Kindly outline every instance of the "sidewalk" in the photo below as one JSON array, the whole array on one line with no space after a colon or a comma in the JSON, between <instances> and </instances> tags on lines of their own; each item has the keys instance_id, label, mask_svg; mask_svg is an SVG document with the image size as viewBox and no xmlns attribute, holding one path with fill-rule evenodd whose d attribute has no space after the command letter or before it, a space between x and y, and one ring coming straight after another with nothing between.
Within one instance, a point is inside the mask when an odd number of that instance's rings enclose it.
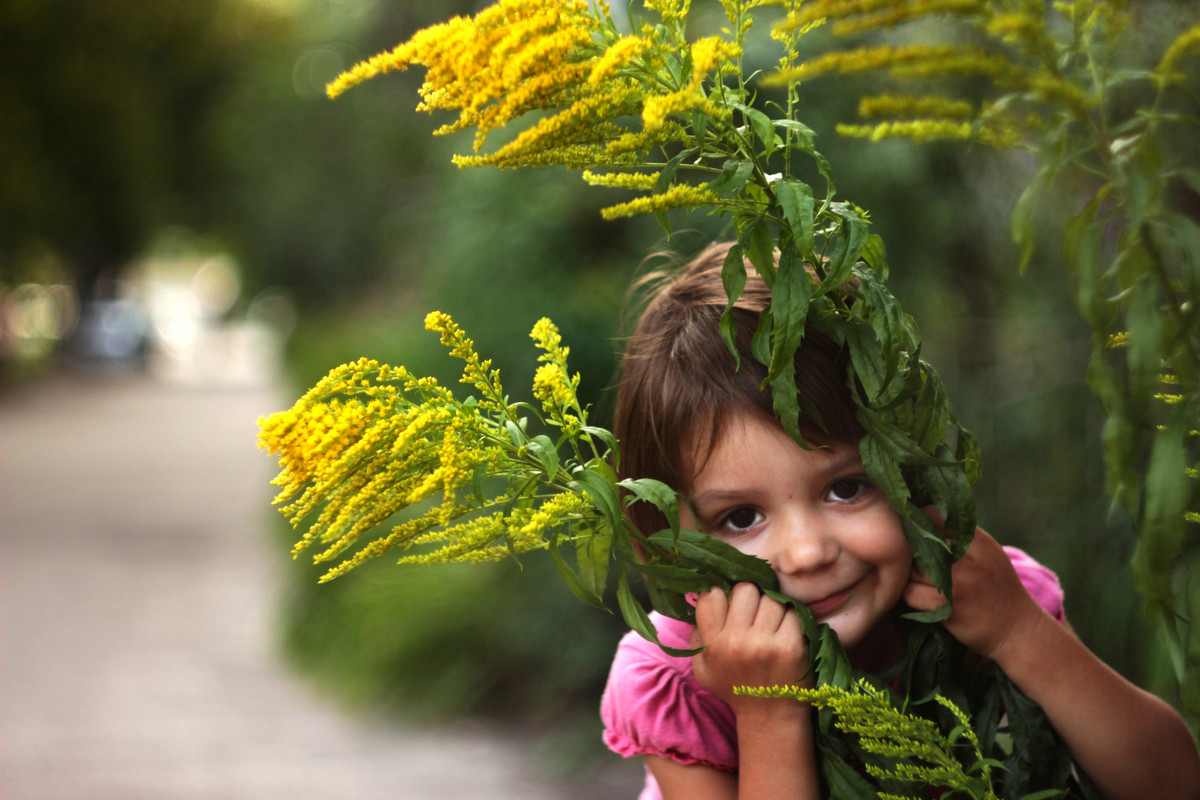
<instances>
[{"instance_id":1,"label":"sidewalk","mask_svg":"<svg viewBox=\"0 0 1200 800\"><path fill-rule=\"evenodd\" d=\"M277 660L272 641L278 553L270 551L263 531L268 523L272 461L254 448L256 418L285 404L267 387L202 388L128 376L105 379L62 378L0 398L0 770L0 800L456 800L548 800L575 794L536 774L517 737L470 726L451 730L410 730L347 719L321 702ZM636 797L637 780L614 788L613 797Z\"/></svg>"}]
</instances>

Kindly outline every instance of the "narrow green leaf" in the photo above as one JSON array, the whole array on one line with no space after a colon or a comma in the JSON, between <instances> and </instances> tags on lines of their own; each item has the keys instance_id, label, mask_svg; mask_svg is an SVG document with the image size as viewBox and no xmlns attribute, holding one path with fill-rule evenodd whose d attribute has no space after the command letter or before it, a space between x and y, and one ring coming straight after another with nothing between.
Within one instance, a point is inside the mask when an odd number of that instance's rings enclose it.
<instances>
[{"instance_id":1,"label":"narrow green leaf","mask_svg":"<svg viewBox=\"0 0 1200 800\"><path fill-rule=\"evenodd\" d=\"M566 562L559 551L559 537L556 531L552 536L547 548L551 560L560 576L573 594L584 602L595 607L607 610L599 593L593 592L580 577Z\"/></svg>"},{"instance_id":2,"label":"narrow green leaf","mask_svg":"<svg viewBox=\"0 0 1200 800\"><path fill-rule=\"evenodd\" d=\"M808 310L814 283L805 267L802 254L790 240L781 250L779 267L770 305L772 320L772 355L768 373L768 380L774 380L786 364L791 364L803 338Z\"/></svg>"},{"instance_id":3,"label":"narrow green leaf","mask_svg":"<svg viewBox=\"0 0 1200 800\"><path fill-rule=\"evenodd\" d=\"M610 431L601 427L591 426L585 426L581 428L583 433L601 440L610 453L615 453L619 451L619 446L615 435Z\"/></svg>"},{"instance_id":4,"label":"narrow green leaf","mask_svg":"<svg viewBox=\"0 0 1200 800\"><path fill-rule=\"evenodd\" d=\"M584 530L576 530L576 561L581 582L593 596L602 597L606 587L612 548L613 530L606 526L600 529Z\"/></svg>"},{"instance_id":5,"label":"narrow green leaf","mask_svg":"<svg viewBox=\"0 0 1200 800\"><path fill-rule=\"evenodd\" d=\"M767 224L763 218L759 217L751 221L741 232L738 243L741 245L743 252L750 261L769 288L773 287L775 279L775 263L774 242Z\"/></svg>"},{"instance_id":6,"label":"narrow green leaf","mask_svg":"<svg viewBox=\"0 0 1200 800\"><path fill-rule=\"evenodd\" d=\"M685 565L690 563L704 570L709 570L728 579L731 583L750 582L764 589L775 589L777 580L774 572L766 561L742 553L730 545L714 537L699 532L682 529L676 537L669 531L659 532L649 537L651 542L666 549L675 551Z\"/></svg>"},{"instance_id":7,"label":"narrow green leaf","mask_svg":"<svg viewBox=\"0 0 1200 800\"><path fill-rule=\"evenodd\" d=\"M777 145L777 141L772 120L764 113L758 110L740 103L731 103L730 105L740 111L748 121L753 132L762 145L764 154L768 154L774 150Z\"/></svg>"},{"instance_id":8,"label":"narrow green leaf","mask_svg":"<svg viewBox=\"0 0 1200 800\"><path fill-rule=\"evenodd\" d=\"M880 280L886 281L889 272L883 239L877 234L869 234L862 251L862 258L875 273Z\"/></svg>"},{"instance_id":9,"label":"narrow green leaf","mask_svg":"<svg viewBox=\"0 0 1200 800\"><path fill-rule=\"evenodd\" d=\"M665 646L660 642L653 624L645 610L633 595L628 583L628 579L624 571L620 571L618 580L617 593L618 603L623 618L627 625L649 641L653 642L669 655L680 657L689 657L698 653L700 649L689 649L685 650Z\"/></svg>"},{"instance_id":10,"label":"narrow green leaf","mask_svg":"<svg viewBox=\"0 0 1200 800\"><path fill-rule=\"evenodd\" d=\"M839 289L849 280L852 268L858 263L868 239L868 223L855 213L844 215L834 238L833 250L825 266L826 275L819 290L821 294Z\"/></svg>"},{"instance_id":11,"label":"narrow green leaf","mask_svg":"<svg viewBox=\"0 0 1200 800\"><path fill-rule=\"evenodd\" d=\"M722 268L722 280L727 299L727 304L718 325L722 336L729 350L734 357L736 365L739 369L741 356L736 344L736 333L733 317L733 307L741 296L747 279L747 274L742 246L736 242L730 248L725 257Z\"/></svg>"},{"instance_id":12,"label":"narrow green leaf","mask_svg":"<svg viewBox=\"0 0 1200 800\"><path fill-rule=\"evenodd\" d=\"M525 446L528 452L533 453L541 465L548 480L552 479L557 470L559 461L557 451L553 442L546 435L538 435L529 440Z\"/></svg>"},{"instance_id":13,"label":"narrow green leaf","mask_svg":"<svg viewBox=\"0 0 1200 800\"><path fill-rule=\"evenodd\" d=\"M664 514L673 532L678 533L680 513L677 493L663 482L649 478L640 479L624 479L617 484L630 491L639 499L651 503Z\"/></svg>"},{"instance_id":14,"label":"narrow green leaf","mask_svg":"<svg viewBox=\"0 0 1200 800\"><path fill-rule=\"evenodd\" d=\"M814 233L812 188L807 184L794 178L785 177L772 184L786 223L792 231L792 236L804 258L813 258Z\"/></svg>"},{"instance_id":15,"label":"narrow green leaf","mask_svg":"<svg viewBox=\"0 0 1200 800\"><path fill-rule=\"evenodd\" d=\"M514 446L521 447L528 441L528 437L525 432L526 419L521 417L519 425L511 420L505 420L505 428Z\"/></svg>"},{"instance_id":16,"label":"narrow green leaf","mask_svg":"<svg viewBox=\"0 0 1200 800\"><path fill-rule=\"evenodd\" d=\"M819 744L820 752L820 767L830 793L830 800L878 800L878 788L860 772L849 764L839 755L826 746Z\"/></svg>"},{"instance_id":17,"label":"narrow green leaf","mask_svg":"<svg viewBox=\"0 0 1200 800\"><path fill-rule=\"evenodd\" d=\"M621 525L621 513L618 493L614 483L605 477L594 471L580 468L576 470L574 474L575 479L568 484L571 489L585 493L602 513L606 521L613 530L619 529Z\"/></svg>"},{"instance_id":18,"label":"narrow green leaf","mask_svg":"<svg viewBox=\"0 0 1200 800\"><path fill-rule=\"evenodd\" d=\"M707 188L714 192L736 192L744 186L753 172L754 164L750 161L729 159L724 163L721 174L707 184Z\"/></svg>"}]
</instances>

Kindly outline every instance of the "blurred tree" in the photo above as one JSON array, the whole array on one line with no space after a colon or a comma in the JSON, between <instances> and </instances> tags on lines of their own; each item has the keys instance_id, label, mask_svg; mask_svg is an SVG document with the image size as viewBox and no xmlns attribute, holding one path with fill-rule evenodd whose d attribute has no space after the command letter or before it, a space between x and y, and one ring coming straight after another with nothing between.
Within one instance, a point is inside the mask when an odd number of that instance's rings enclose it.
<instances>
[{"instance_id":1,"label":"blurred tree","mask_svg":"<svg viewBox=\"0 0 1200 800\"><path fill-rule=\"evenodd\" d=\"M292 35L287 20L260 7L244 3L199 4L180 2L141 3L136 0L78 4L61 0L4 0L0 5L0 167L0 279L12 279L24 251L48 245L59 252L85 295L103 272L120 266L165 225L180 225L204 231L215 214L204 202L212 187L228 176L209 139L217 100L253 65L253 59Z\"/></svg>"}]
</instances>

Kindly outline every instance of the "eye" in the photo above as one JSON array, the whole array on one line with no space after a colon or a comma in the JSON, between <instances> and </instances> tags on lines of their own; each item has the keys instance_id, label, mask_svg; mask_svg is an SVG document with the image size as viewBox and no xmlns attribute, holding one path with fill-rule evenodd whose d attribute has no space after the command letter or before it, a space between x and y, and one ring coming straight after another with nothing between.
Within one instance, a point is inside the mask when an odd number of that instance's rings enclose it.
<instances>
[{"instance_id":1,"label":"eye","mask_svg":"<svg viewBox=\"0 0 1200 800\"><path fill-rule=\"evenodd\" d=\"M761 515L757 509L751 506L742 506L734 509L724 516L719 523L719 529L730 532L742 532L752 527L760 521Z\"/></svg>"},{"instance_id":2,"label":"eye","mask_svg":"<svg viewBox=\"0 0 1200 800\"><path fill-rule=\"evenodd\" d=\"M860 499L873 488L873 484L861 477L849 477L836 480L830 485L826 497L826 501L841 503L850 502Z\"/></svg>"}]
</instances>

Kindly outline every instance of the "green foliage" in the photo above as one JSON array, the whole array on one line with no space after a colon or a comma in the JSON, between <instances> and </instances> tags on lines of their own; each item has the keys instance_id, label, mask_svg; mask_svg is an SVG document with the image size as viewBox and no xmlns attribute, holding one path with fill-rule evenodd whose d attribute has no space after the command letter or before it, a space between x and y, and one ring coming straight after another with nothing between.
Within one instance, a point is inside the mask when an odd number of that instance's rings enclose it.
<instances>
[{"instance_id":1,"label":"green foliage","mask_svg":"<svg viewBox=\"0 0 1200 800\"><path fill-rule=\"evenodd\" d=\"M1181 685L1183 703L1200 720L1200 675L1186 663L1200 636L1189 623L1196 611L1189 593L1190 560L1200 549L1200 538L1188 520L1200 510L1200 485L1188 475L1200 459L1194 434L1200 417L1200 311L1194 302L1200 291L1200 225L1185 203L1200 192L1200 165L1193 139L1200 120L1194 81L1183 69L1200 49L1200 24L1193 19L1150 66L1122 61L1132 13L1116 0L1083 0L1043 5L1001 0L930 5L916 10L894 3L895 16L868 16L854 3L826 0L809 7L808 15L827 14L849 35L950 16L967 35L942 34L946 45L922 45L920 51L882 50L868 42L821 58L818 71L888 70L904 85L926 86L915 79L969 74L977 68L987 86L985 98L973 104L938 87L922 97L864 97L859 113L874 114L883 108L910 121L843 128L843 132L875 138L898 136L920 140L936 135L1027 147L1038 154L1041 166L1015 204L1011 224L1024 269L1035 251L1035 232L1046 227L1039 211L1050 201L1081 209L1062 223L1059 240L1076 308L1093 333L1086 379L1106 412L1102 436L1109 497L1129 514L1139 535L1132 568L1152 621L1162 637ZM919 108L967 119L954 129L936 128L937 119L912 120ZM999 126L1004 137L979 135Z\"/></svg>"},{"instance_id":2,"label":"green foliage","mask_svg":"<svg viewBox=\"0 0 1200 800\"><path fill-rule=\"evenodd\" d=\"M806 209L818 210L819 202L811 197L811 191L806 194L804 190L794 185L789 181L777 187L780 197L776 198L779 210L776 218L768 221L768 225L754 225L752 219L738 228L739 238L744 240L743 247L748 251L758 252L758 261L766 261L763 254L774 244L778 244L782 235L781 229L777 228L778 220L782 220L790 225L799 220L802 225L807 224ZM718 189L734 191L739 191L752 183L746 175L753 172L752 167L748 169L745 165L751 163L751 158L744 157L739 161L733 158L725 161L735 161L731 164L721 163L709 171L708 175L699 177L698 180L707 181L711 176L716 175L716 181L724 180L725 184L717 183ZM764 114L764 111L756 111L747 106L746 111L741 112L750 123L744 127L752 135L758 138L750 140L763 148L757 155L761 156L766 154L766 138L763 134L764 127L758 114ZM679 153L675 153L670 160L664 162L664 172L672 172L668 181L683 173L687 174L683 160L679 160L672 170L672 163ZM785 345L790 345L789 338L789 331L794 332L795 326L788 327L795 320L785 313L780 316L782 323L781 328L782 334L781 338ZM838 241L836 229L833 229L835 240L839 242L838 247L844 246L848 252L857 246L854 241L854 237L849 230ZM812 169L819 175L821 171L821 163L815 151L811 154L804 150L804 155L810 158L813 165ZM893 450L902 453L912 453L911 449L906 448L906 442L902 441L890 443ZM888 368L889 359L885 356L881 356L877 362L883 366L877 371L885 377L888 373ZM844 191L847 184L843 172L839 170L839 186ZM802 236L799 239L800 245L793 241L793 245L798 249L807 246L807 238ZM921 385L931 387L927 390L931 392L936 391L936 384L927 381ZM736 286L737 282L736 269L730 277L730 286ZM895 473L881 468L882 478L886 478ZM1060 510L1052 503L1050 507L1054 512L1056 516L1061 516ZM845 211L842 217L842 226L853 225L846 222ZM784 363L786 359L773 360L777 367ZM782 401L785 407L789 404L789 399L785 396ZM902 322L899 327L894 326L892 330L900 330L904 327ZM893 262L898 261L894 252L890 257ZM806 287L799 283L799 291L804 291ZM790 275L785 275L785 279L794 278L794 272ZM877 224L881 226L885 225L886 221L880 220ZM730 189L730 187L736 187L745 179L740 188ZM738 24L737 29L742 32L742 24ZM856 209L850 209L856 214L862 216ZM859 253L866 253L870 252L865 248ZM862 194L852 193L857 197L862 198ZM872 336L876 335L874 329L870 329ZM926 494L930 489L926 488L921 491ZM831 189L828 198L833 198ZM1086 530L1085 526L1080 525L1081 530ZM793 284L784 282L790 288ZM1164 464L1169 460L1163 457ZM941 152L944 156L947 151L943 150ZM707 130L707 121L703 126ZM825 152L829 152L828 148L823 148ZM919 220L923 225L926 220ZM1000 480L1008 480L1005 476ZM683 70L677 70L681 75ZM875 202L871 204L880 207ZM734 218L735 226L738 220ZM744 230L746 235L740 235ZM911 474L906 476L911 480ZM659 189L667 188L662 185ZM796 133L803 133L797 129ZM453 241L455 237L448 237ZM896 240L888 238L890 242ZM897 484L897 491L904 491L899 489ZM962 222L961 218L955 221ZM964 470L963 475L968 475ZM814 243L817 241L814 235ZM905 483L906 489L909 483Z\"/></svg>"}]
</instances>

